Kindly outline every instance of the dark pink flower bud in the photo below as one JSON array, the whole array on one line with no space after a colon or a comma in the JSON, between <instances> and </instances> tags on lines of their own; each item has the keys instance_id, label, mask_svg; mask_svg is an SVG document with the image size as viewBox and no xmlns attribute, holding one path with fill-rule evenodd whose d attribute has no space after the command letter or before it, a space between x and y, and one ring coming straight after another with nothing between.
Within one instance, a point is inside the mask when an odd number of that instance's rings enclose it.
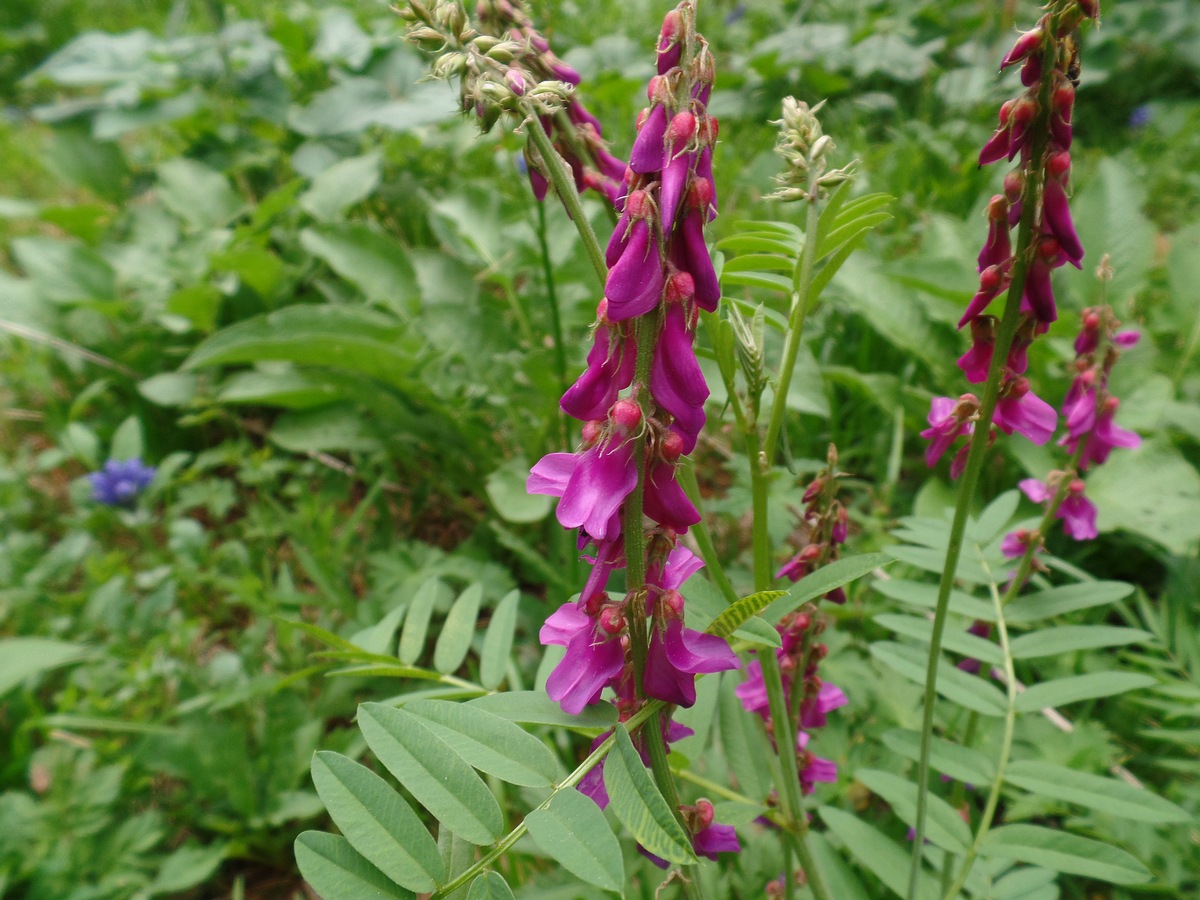
<instances>
[{"instance_id":1,"label":"dark pink flower bud","mask_svg":"<svg viewBox=\"0 0 1200 900\"><path fill-rule=\"evenodd\" d=\"M610 415L614 423L627 433L635 429L642 420L642 411L638 403L628 398L623 398L615 402L610 411Z\"/></svg>"},{"instance_id":2,"label":"dark pink flower bud","mask_svg":"<svg viewBox=\"0 0 1200 900\"><path fill-rule=\"evenodd\" d=\"M1078 0L1078 4L1080 9L1087 18L1092 19L1098 18L1100 14L1099 0Z\"/></svg>"},{"instance_id":3,"label":"dark pink flower bud","mask_svg":"<svg viewBox=\"0 0 1200 900\"><path fill-rule=\"evenodd\" d=\"M601 420L588 420L582 427L582 439L585 446L593 445L602 436L604 424Z\"/></svg>"},{"instance_id":4,"label":"dark pink flower bud","mask_svg":"<svg viewBox=\"0 0 1200 900\"><path fill-rule=\"evenodd\" d=\"M1041 47L1044 37L1044 32L1040 23L1036 28L1021 35L1003 60L1000 67L1001 71L1024 59Z\"/></svg>"},{"instance_id":5,"label":"dark pink flower bud","mask_svg":"<svg viewBox=\"0 0 1200 900\"><path fill-rule=\"evenodd\" d=\"M695 283L693 277L687 272L676 272L667 279L664 299L666 303L671 304L685 303L693 298L695 293Z\"/></svg>"},{"instance_id":6,"label":"dark pink flower bud","mask_svg":"<svg viewBox=\"0 0 1200 900\"><path fill-rule=\"evenodd\" d=\"M659 198L661 225L664 235L669 235L674 227L676 217L688 177L692 154L680 154L672 157L669 153L665 155L666 162L661 174L661 184Z\"/></svg>"},{"instance_id":7,"label":"dark pink flower bud","mask_svg":"<svg viewBox=\"0 0 1200 900\"><path fill-rule=\"evenodd\" d=\"M671 120L666 133L666 139L668 146L686 144L696 132L696 118L691 112L683 111L676 114Z\"/></svg>"},{"instance_id":8,"label":"dark pink flower bud","mask_svg":"<svg viewBox=\"0 0 1200 900\"><path fill-rule=\"evenodd\" d=\"M1009 205L1004 195L995 195L991 200L987 211L989 227L987 239L978 257L977 264L978 271L982 272L989 267L998 266L1008 260L1012 255L1008 221Z\"/></svg>"},{"instance_id":9,"label":"dark pink flower bud","mask_svg":"<svg viewBox=\"0 0 1200 900\"><path fill-rule=\"evenodd\" d=\"M683 18L679 10L672 10L665 16L658 44L657 70L659 74L664 74L679 63L682 53L682 40L684 36L684 25Z\"/></svg>"},{"instance_id":10,"label":"dark pink flower bud","mask_svg":"<svg viewBox=\"0 0 1200 900\"><path fill-rule=\"evenodd\" d=\"M685 441L684 437L676 430L669 430L664 434L660 443L660 453L664 460L668 462L673 462L679 458L684 453Z\"/></svg>"},{"instance_id":11,"label":"dark pink flower bud","mask_svg":"<svg viewBox=\"0 0 1200 900\"><path fill-rule=\"evenodd\" d=\"M1061 181L1064 180L1069 173L1071 166L1071 160L1070 153L1064 150L1052 153L1048 156L1046 166L1046 171L1049 176Z\"/></svg>"},{"instance_id":12,"label":"dark pink flower bud","mask_svg":"<svg viewBox=\"0 0 1200 900\"><path fill-rule=\"evenodd\" d=\"M997 319L993 316L981 315L971 321L972 347L956 362L969 382L977 384L986 381L993 357L995 345L995 324Z\"/></svg>"},{"instance_id":13,"label":"dark pink flower bud","mask_svg":"<svg viewBox=\"0 0 1200 900\"><path fill-rule=\"evenodd\" d=\"M512 93L517 96L523 96L527 90L526 81L522 73L514 69L509 68L505 74L505 81Z\"/></svg>"},{"instance_id":14,"label":"dark pink flower bud","mask_svg":"<svg viewBox=\"0 0 1200 900\"><path fill-rule=\"evenodd\" d=\"M664 616L675 619L682 618L685 605L684 598L678 590L671 589L663 592L660 597L660 601Z\"/></svg>"},{"instance_id":15,"label":"dark pink flower bud","mask_svg":"<svg viewBox=\"0 0 1200 900\"><path fill-rule=\"evenodd\" d=\"M617 607L611 606L606 606L601 611L599 617L599 625L601 629L610 635L615 635L623 632L626 626L626 620Z\"/></svg>"},{"instance_id":16,"label":"dark pink flower bud","mask_svg":"<svg viewBox=\"0 0 1200 900\"><path fill-rule=\"evenodd\" d=\"M1063 186L1059 180L1051 178L1045 181L1043 196L1043 207L1044 221L1054 233L1056 253L1049 257L1039 244L1039 253L1048 260L1056 256L1059 250L1067 260L1080 269L1084 250L1075 229L1069 208L1069 202ZM1047 240L1043 238L1042 245L1046 244Z\"/></svg>"},{"instance_id":17,"label":"dark pink flower bud","mask_svg":"<svg viewBox=\"0 0 1200 900\"><path fill-rule=\"evenodd\" d=\"M1041 55L1039 54L1028 57L1022 65L1020 73L1020 78L1023 85L1027 87L1032 87L1041 81L1043 70L1043 63Z\"/></svg>"}]
</instances>

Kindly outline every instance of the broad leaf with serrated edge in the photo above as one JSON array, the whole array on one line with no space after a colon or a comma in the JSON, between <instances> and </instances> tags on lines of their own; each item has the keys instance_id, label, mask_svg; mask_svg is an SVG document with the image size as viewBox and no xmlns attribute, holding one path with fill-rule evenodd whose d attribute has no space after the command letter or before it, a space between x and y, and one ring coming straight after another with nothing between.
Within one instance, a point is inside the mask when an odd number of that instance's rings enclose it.
<instances>
[{"instance_id":1,"label":"broad leaf with serrated edge","mask_svg":"<svg viewBox=\"0 0 1200 900\"><path fill-rule=\"evenodd\" d=\"M691 842L649 774L623 725L619 724L615 727L616 745L606 758L604 772L604 782L610 798L610 809L638 842L649 852L670 862L689 864L697 861L691 846Z\"/></svg>"},{"instance_id":2,"label":"broad leaf with serrated edge","mask_svg":"<svg viewBox=\"0 0 1200 900\"><path fill-rule=\"evenodd\" d=\"M319 795L334 822L356 851L397 884L414 891L431 891L445 878L445 871L434 840L418 817L399 794L377 774L348 758L330 751L321 751L313 757L312 776Z\"/></svg>"}]
</instances>

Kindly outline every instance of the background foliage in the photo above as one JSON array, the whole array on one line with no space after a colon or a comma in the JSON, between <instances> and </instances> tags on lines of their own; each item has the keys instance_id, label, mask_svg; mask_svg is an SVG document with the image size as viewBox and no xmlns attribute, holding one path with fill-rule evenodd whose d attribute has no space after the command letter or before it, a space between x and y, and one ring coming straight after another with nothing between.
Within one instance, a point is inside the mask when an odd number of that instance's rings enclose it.
<instances>
[{"instance_id":1,"label":"background foliage","mask_svg":"<svg viewBox=\"0 0 1200 900\"><path fill-rule=\"evenodd\" d=\"M580 366L596 299L590 269L558 207L538 208L515 162L520 141L458 120L449 88L419 81L425 66L382 3L9 0L0 14L0 597L0 897L288 896L304 892L291 846L298 832L339 823L335 791L393 769L356 707L416 729L447 700L536 688L554 660L535 641L542 619L580 583L574 548L523 485L529 462L567 442L556 398ZM1195 638L1200 496L1200 324L1195 290L1200 278L1200 22L1185 0L1122 0L1086 38L1078 113L1074 211L1091 267L1107 252L1117 273L1109 286L1079 276L1057 290L1070 311L1104 299L1147 336L1115 374L1123 418L1146 442L1096 473L1088 488L1100 509L1101 538L1086 546L1051 540L1063 573L1135 586L1097 602L1062 607L1067 625L1137 628L1139 639L1017 658L1017 675L1049 682L1121 669L1145 674L1137 693L1078 697L1062 719L1022 714L1016 727L1027 781L1004 796L1006 820L1067 827L1120 844L1154 876L1154 888L1100 886L1080 870L994 896L1196 896L1198 881L1200 643ZM993 72L1016 23L1034 20L1032 3L712 3L700 11L719 63L718 241L740 220L782 217L768 201L779 98L829 99L824 125L846 158L862 158L858 191L892 194L891 218L835 277L805 339L787 443L796 471L812 473L832 440L850 479L856 551L928 542L948 503L948 486L925 471L918 438L930 396L957 382L958 320L994 177L973 161L1011 84ZM877 835L904 841L906 799L893 790L920 689L890 673L913 649L900 614L920 605L922 554L895 551L902 562L838 610L826 671L853 702L820 738L843 779L818 793L830 848L849 847L867 896L884 896L888 876L869 865ZM651 3L555 2L534 9L558 51L583 74L585 95L619 153L627 153L662 7ZM531 726L546 757L524 782L472 759L457 776L498 799L485 839L572 769L605 721L569 723L531 705L489 711ZM699 473L719 550L736 582L747 585L748 475L718 422L701 445ZM1072 800L1046 791L1061 765L1098 776L1120 769L1178 805L1140 821L1081 787ZM159 467L156 480L135 511L94 505L84 473L135 455ZM739 740L728 712L708 729L730 686L708 678L681 752L704 770ZM535 818L504 873L529 896L577 896L579 882L550 866ZM782 865L772 841L748 841L736 865L706 874L731 895L755 896ZM1042 397L1062 397L1076 316L1065 314L1030 363ZM649 897L657 881L624 838L591 883ZM1014 445L984 474L987 497L1054 466L1050 451ZM783 314L783 295L729 277L726 293ZM798 487L772 496L772 533L787 540ZM564 359L553 347L549 295L563 309ZM305 846L321 860L345 850L318 835ZM994 529L1033 513L1010 502ZM1020 623L1022 641L1038 637L1033 614ZM455 847L440 847L425 862L454 860ZM960 759L958 782L979 772ZM589 201L598 230L609 219Z\"/></svg>"}]
</instances>

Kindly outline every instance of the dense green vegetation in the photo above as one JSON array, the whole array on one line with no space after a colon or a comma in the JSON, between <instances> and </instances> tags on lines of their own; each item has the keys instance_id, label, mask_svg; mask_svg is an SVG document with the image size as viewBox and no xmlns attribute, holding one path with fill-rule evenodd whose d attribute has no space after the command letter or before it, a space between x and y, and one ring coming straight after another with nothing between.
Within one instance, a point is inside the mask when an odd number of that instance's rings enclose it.
<instances>
[{"instance_id":1,"label":"dense green vegetation","mask_svg":"<svg viewBox=\"0 0 1200 900\"><path fill-rule=\"evenodd\" d=\"M540 688L549 672L537 630L585 578L573 539L553 521L551 498L524 493L530 463L574 441L557 401L582 367L599 293L587 258L559 205L537 203L518 164L524 139L498 128L482 138L445 83L422 81L427 63L384 3L6 0L0 13L0 898L305 897L292 846L304 829L333 830L309 773L316 750L370 759L354 718L359 702L471 697L471 687ZM1142 629L1139 642L1017 661L1023 681L1114 671L1147 675L1140 690L1020 718L1015 739L1025 758L1143 785L1171 802L1143 822L1118 809L1016 791L1004 795L1005 822L1034 822L1116 843L1150 871L1153 884L1115 886L1073 871L1010 897L1195 897L1200 890L1200 640L1196 633L1200 555L1200 18L1188 0L1118 0L1082 38L1084 70L1076 104L1072 207L1088 259L1056 285L1062 317L1031 353L1029 376L1056 406L1067 389L1080 310L1103 302L1144 335L1112 376L1122 424L1144 438L1089 477L1101 535L1090 543L1049 536L1054 575L1131 583L1111 604L1068 607L1065 623ZM770 200L780 99L828 100L821 119L841 162L860 159L854 192L890 194L889 218L844 265L808 323L782 442L795 477L776 481L769 530L779 548L791 540L802 491L836 443L852 525L846 556L921 541L920 517L940 520L953 501L945 468L927 470L920 438L931 396L960 393L958 317L975 288L984 210L1002 175L975 162L1016 79L994 72L1018 25L1037 20L1033 4L929 0L781 3L703 0L698 17L719 69L710 109L722 122L714 169L722 209L708 236L718 248L742 220L785 219L793 211ZM836 848L855 842L843 810L902 845L906 824L884 775L908 765L883 734L919 725L920 687L896 677L876 649L895 629L896 599L865 581L831 615L825 672L851 699L821 734L820 754L839 763L839 781L816 789ZM579 89L619 156L628 155L665 6L642 1L552 0L531 10L558 53L584 76ZM702 341L702 361L714 393L695 465L717 551L739 592L750 593L749 468L734 437L712 348ZM727 808L745 851L710 877L714 896L757 896L784 863L751 811ZM520 843L502 870L522 898L588 896L536 846ZM1054 449L1002 441L980 482L987 502L1057 466ZM97 503L88 473L134 457L156 467L154 481L128 505ZM699 733L678 749L691 761L720 766L707 729L718 701L715 676L685 721ZM590 736L552 722L537 729L565 774L586 755ZM653 896L658 874L622 839L630 896ZM724 292L782 319L787 299L766 287L727 283ZM539 799L498 781L492 785L513 825ZM584 208L604 241L614 218L593 195ZM892 578L918 577L917 554L900 554ZM877 873L858 868L867 896L889 896ZM1024 500L994 530L1035 516ZM972 803L958 783L942 792L955 805ZM985 719L976 741L986 750L998 740ZM1105 254L1115 274L1105 283L1092 275Z\"/></svg>"}]
</instances>

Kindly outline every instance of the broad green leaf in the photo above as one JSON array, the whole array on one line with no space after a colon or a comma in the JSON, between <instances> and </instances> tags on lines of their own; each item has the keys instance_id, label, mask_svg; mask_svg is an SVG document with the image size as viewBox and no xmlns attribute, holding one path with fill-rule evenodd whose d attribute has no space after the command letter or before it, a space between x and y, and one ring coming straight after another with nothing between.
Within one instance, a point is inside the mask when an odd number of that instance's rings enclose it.
<instances>
[{"instance_id":1,"label":"broad green leaf","mask_svg":"<svg viewBox=\"0 0 1200 900\"><path fill-rule=\"evenodd\" d=\"M1025 712L1060 706L1080 701L1109 696L1157 684L1158 680L1152 676L1138 673L1111 671L1064 677L1032 685L1017 696L1016 707L1018 711Z\"/></svg>"},{"instance_id":2,"label":"broad green leaf","mask_svg":"<svg viewBox=\"0 0 1200 900\"><path fill-rule=\"evenodd\" d=\"M326 405L342 397L337 387L313 375L293 370L268 372L252 370L235 373L223 382L217 398L222 403L236 405L240 404L277 406L292 409L306 409Z\"/></svg>"},{"instance_id":3,"label":"broad green leaf","mask_svg":"<svg viewBox=\"0 0 1200 900\"><path fill-rule=\"evenodd\" d=\"M505 677L514 639L520 595L519 590L513 590L501 600L494 609L490 618L480 654L480 664L479 683L488 690L495 690Z\"/></svg>"},{"instance_id":4,"label":"broad green leaf","mask_svg":"<svg viewBox=\"0 0 1200 900\"><path fill-rule=\"evenodd\" d=\"M572 788L556 791L547 807L534 810L526 816L524 821L533 840L544 852L577 877L604 890L618 892L626 885L620 845L603 813L594 801Z\"/></svg>"},{"instance_id":5,"label":"broad green leaf","mask_svg":"<svg viewBox=\"0 0 1200 900\"><path fill-rule=\"evenodd\" d=\"M404 247L390 237L361 223L329 224L306 229L300 233L301 244L305 250L324 261L340 276L356 286L370 300L380 303L398 313L409 311L418 296L416 275Z\"/></svg>"},{"instance_id":6,"label":"broad green leaf","mask_svg":"<svg viewBox=\"0 0 1200 900\"><path fill-rule=\"evenodd\" d=\"M787 594L786 590L769 590L757 592L742 598L728 607L707 626L706 633L727 638L748 620L759 613L771 603Z\"/></svg>"},{"instance_id":7,"label":"broad green leaf","mask_svg":"<svg viewBox=\"0 0 1200 900\"><path fill-rule=\"evenodd\" d=\"M112 267L101 255L82 243L39 236L13 238L10 245L12 255L22 270L33 280L38 296L45 301L60 303L108 302L116 299L116 279Z\"/></svg>"},{"instance_id":8,"label":"broad green leaf","mask_svg":"<svg viewBox=\"0 0 1200 900\"><path fill-rule=\"evenodd\" d=\"M1018 761L1010 764L1005 775L1005 781L1041 797L1048 797L1084 806L1123 818L1158 823L1190 821L1190 816L1180 807L1146 789L1136 787L1119 780L1039 761Z\"/></svg>"},{"instance_id":9,"label":"broad green leaf","mask_svg":"<svg viewBox=\"0 0 1200 900\"><path fill-rule=\"evenodd\" d=\"M1086 279L1078 288L1082 306L1104 303L1115 297L1131 296L1143 287L1148 270L1154 263L1156 229L1143 212L1147 205L1145 182L1134 174L1126 161L1114 157L1099 159L1093 172L1071 202L1073 216L1082 243L1092 264L1108 254L1113 271L1112 279L1106 284L1097 279ZM1135 486L1129 483L1128 488L1136 492ZM1089 477L1089 496L1093 496ZM1096 474L1104 469L1098 466Z\"/></svg>"},{"instance_id":10,"label":"broad green leaf","mask_svg":"<svg viewBox=\"0 0 1200 900\"><path fill-rule=\"evenodd\" d=\"M194 160L179 155L164 162L158 166L158 197L164 206L186 223L196 229L211 229L226 225L245 209L245 203L230 186L224 175Z\"/></svg>"},{"instance_id":11,"label":"broad green leaf","mask_svg":"<svg viewBox=\"0 0 1200 900\"><path fill-rule=\"evenodd\" d=\"M616 721L616 710L611 704L595 704L585 708L578 716L565 713L558 704L540 691L518 691L492 694L471 700L468 705L478 707L515 722L599 730L610 728Z\"/></svg>"},{"instance_id":12,"label":"broad green leaf","mask_svg":"<svg viewBox=\"0 0 1200 900\"><path fill-rule=\"evenodd\" d=\"M377 452L382 445L372 424L358 409L345 405L334 405L318 408L287 411L276 420L268 435L272 442L287 451L294 453L341 451Z\"/></svg>"},{"instance_id":13,"label":"broad green leaf","mask_svg":"<svg viewBox=\"0 0 1200 900\"><path fill-rule=\"evenodd\" d=\"M635 748L622 723L615 727L616 745L606 758L604 770L604 780L610 799L610 809L638 842L649 852L670 862L685 864L697 862L690 840L655 784Z\"/></svg>"},{"instance_id":14,"label":"broad green leaf","mask_svg":"<svg viewBox=\"0 0 1200 900\"><path fill-rule=\"evenodd\" d=\"M416 716L403 710L377 703L360 704L358 715L359 726L369 746L381 762L422 805L448 829L474 844L483 845L493 842L503 832L503 818L497 801L480 778L464 760Z\"/></svg>"},{"instance_id":15,"label":"broad green leaf","mask_svg":"<svg viewBox=\"0 0 1200 900\"><path fill-rule=\"evenodd\" d=\"M320 751L313 757L312 778L321 799L334 822L353 848L394 882L413 891L431 891L446 877L436 843L419 818L400 795L379 775L346 757L330 751Z\"/></svg>"},{"instance_id":16,"label":"broad green leaf","mask_svg":"<svg viewBox=\"0 0 1200 900\"><path fill-rule=\"evenodd\" d=\"M373 194L380 182L380 153L373 152L338 161L314 178L311 187L298 198L300 206L319 221L329 221L340 217L343 211Z\"/></svg>"},{"instance_id":17,"label":"broad green leaf","mask_svg":"<svg viewBox=\"0 0 1200 900\"><path fill-rule=\"evenodd\" d=\"M499 873L492 871L487 871L474 878L467 895L467 900L515 900L514 895L504 878Z\"/></svg>"},{"instance_id":18,"label":"broad green leaf","mask_svg":"<svg viewBox=\"0 0 1200 900\"><path fill-rule=\"evenodd\" d=\"M0 695L4 694L30 677L83 659L89 650L82 645L52 639L35 637L11 637L0 639Z\"/></svg>"},{"instance_id":19,"label":"broad green leaf","mask_svg":"<svg viewBox=\"0 0 1200 900\"><path fill-rule=\"evenodd\" d=\"M1111 581L1095 581L1059 586L1032 594L1019 597L1005 608L1005 621L1017 624L1026 624L1080 610L1116 602L1130 595L1133 591L1133 586L1127 583Z\"/></svg>"},{"instance_id":20,"label":"broad green leaf","mask_svg":"<svg viewBox=\"0 0 1200 900\"><path fill-rule=\"evenodd\" d=\"M936 691L953 702L984 715L1001 716L1005 714L1007 702L1003 693L985 679L958 669L943 658L938 661ZM893 670L917 684L925 685L928 652L916 647L893 642L875 642L870 647L871 654Z\"/></svg>"},{"instance_id":21,"label":"broad green leaf","mask_svg":"<svg viewBox=\"0 0 1200 900\"><path fill-rule=\"evenodd\" d=\"M1015 638L1010 643L1010 651L1014 659L1025 659L1059 655L1079 650L1118 646L1134 643L1142 643L1153 640L1153 635L1145 631L1129 628L1099 625L1082 625L1078 626L1062 626L1035 631Z\"/></svg>"},{"instance_id":22,"label":"broad green leaf","mask_svg":"<svg viewBox=\"0 0 1200 900\"><path fill-rule=\"evenodd\" d=\"M991 759L980 751L953 743L945 739L933 736L930 745L930 763L933 769L956 780L976 786L990 785L995 777L995 767ZM920 735L914 731L903 729L892 729L883 735L883 743L894 752L914 762L920 759Z\"/></svg>"},{"instance_id":23,"label":"broad green leaf","mask_svg":"<svg viewBox=\"0 0 1200 900\"><path fill-rule=\"evenodd\" d=\"M1136 884L1150 880L1152 874L1137 859L1121 849L1093 840L1058 830L1032 825L1014 824L992 828L980 846L980 856L1014 860L1116 884Z\"/></svg>"},{"instance_id":24,"label":"broad green leaf","mask_svg":"<svg viewBox=\"0 0 1200 900\"><path fill-rule=\"evenodd\" d=\"M971 831L956 810L940 797L930 793L927 797L927 838L936 845L957 854L965 854L971 841ZM908 825L915 827L917 787L913 782L891 773L870 769L862 769L855 772L856 779L887 802L898 817Z\"/></svg>"},{"instance_id":25,"label":"broad green leaf","mask_svg":"<svg viewBox=\"0 0 1200 900\"><path fill-rule=\"evenodd\" d=\"M1053 900L1057 900L1059 894L1054 884L1058 873L1050 869L1037 867L1022 867L1012 869L996 880L993 886L991 896L995 900L1032 900L1040 896L1040 892L1048 889L1054 892L1049 895Z\"/></svg>"},{"instance_id":26,"label":"broad green leaf","mask_svg":"<svg viewBox=\"0 0 1200 900\"><path fill-rule=\"evenodd\" d=\"M870 553L844 558L833 562L804 577L788 590L787 596L772 603L763 615L770 622L776 622L788 613L798 608L805 603L823 596L836 588L844 586L891 563L891 555L883 553Z\"/></svg>"},{"instance_id":27,"label":"broad green leaf","mask_svg":"<svg viewBox=\"0 0 1200 900\"><path fill-rule=\"evenodd\" d=\"M512 784L540 787L552 784L558 772L555 755L540 740L507 719L473 706L453 702L424 700L405 703L403 710L421 719L427 728L440 738L470 765Z\"/></svg>"},{"instance_id":28,"label":"broad green leaf","mask_svg":"<svg viewBox=\"0 0 1200 900\"><path fill-rule=\"evenodd\" d=\"M435 669L445 674L453 673L461 666L470 648L471 642L475 634L475 627L483 592L482 584L475 582L467 587L459 596L451 607L442 625L435 648L433 662Z\"/></svg>"},{"instance_id":29,"label":"broad green leaf","mask_svg":"<svg viewBox=\"0 0 1200 900\"><path fill-rule=\"evenodd\" d=\"M1003 493L993 500L975 520L970 523L967 534L970 540L981 545L985 545L992 541L1008 524L1016 513L1019 503L1020 491L1012 490Z\"/></svg>"},{"instance_id":30,"label":"broad green leaf","mask_svg":"<svg viewBox=\"0 0 1200 900\"><path fill-rule=\"evenodd\" d=\"M891 579L889 580L878 580L872 584L873 589L891 598L911 606L931 610L936 609L938 590L937 585L903 579ZM991 603L982 601L958 590L952 590L949 599L949 612L989 622L995 622L995 611Z\"/></svg>"},{"instance_id":31,"label":"broad green leaf","mask_svg":"<svg viewBox=\"0 0 1200 900\"><path fill-rule=\"evenodd\" d=\"M767 746L765 733L756 716L748 714L734 692L741 679L740 673L727 673L722 676L718 704L718 730L725 759L737 781L737 790L752 800L765 799L772 787L772 763L767 757Z\"/></svg>"},{"instance_id":32,"label":"broad green leaf","mask_svg":"<svg viewBox=\"0 0 1200 900\"><path fill-rule=\"evenodd\" d=\"M910 866L910 853L856 816L829 806L821 806L818 814L833 834L840 839L849 853L861 866L874 874L897 896L906 897ZM917 900L938 900L940 895L932 878L926 870L922 869L918 880L916 895Z\"/></svg>"},{"instance_id":33,"label":"broad green leaf","mask_svg":"<svg viewBox=\"0 0 1200 900\"><path fill-rule=\"evenodd\" d=\"M430 619L435 606L447 602L452 595L450 588L438 579L429 579L418 588L410 603L401 634L397 655L400 660L407 665L413 665L423 652Z\"/></svg>"},{"instance_id":34,"label":"broad green leaf","mask_svg":"<svg viewBox=\"0 0 1200 900\"><path fill-rule=\"evenodd\" d=\"M485 488L492 505L505 521L517 523L529 523L539 521L546 517L554 503L554 498L547 495L527 493L525 487L530 467L525 457L517 457L503 463L489 475L485 483Z\"/></svg>"},{"instance_id":35,"label":"broad green leaf","mask_svg":"<svg viewBox=\"0 0 1200 900\"><path fill-rule=\"evenodd\" d=\"M295 856L301 875L323 900L414 900L415 894L394 884L379 870L354 850L344 837L315 831L305 831L295 841Z\"/></svg>"},{"instance_id":36,"label":"broad green leaf","mask_svg":"<svg viewBox=\"0 0 1200 900\"><path fill-rule=\"evenodd\" d=\"M993 642L961 630L955 630L952 625L944 631L942 643L943 649L995 665L1003 665L1003 653L1000 647ZM894 632L928 643L931 637L932 621L922 617L886 614L873 617L878 624Z\"/></svg>"},{"instance_id":37,"label":"broad green leaf","mask_svg":"<svg viewBox=\"0 0 1200 900\"><path fill-rule=\"evenodd\" d=\"M327 366L376 379L385 384L403 387L418 358L412 338L406 328L390 316L357 307L298 305L246 320L219 331L201 343L185 361L183 368L189 369L237 363L257 363L266 360L281 360L301 364Z\"/></svg>"},{"instance_id":38,"label":"broad green leaf","mask_svg":"<svg viewBox=\"0 0 1200 900\"><path fill-rule=\"evenodd\" d=\"M807 840L832 897L838 900L871 900L865 889L858 880L841 855L837 853L823 833L814 830L809 832Z\"/></svg>"}]
</instances>

